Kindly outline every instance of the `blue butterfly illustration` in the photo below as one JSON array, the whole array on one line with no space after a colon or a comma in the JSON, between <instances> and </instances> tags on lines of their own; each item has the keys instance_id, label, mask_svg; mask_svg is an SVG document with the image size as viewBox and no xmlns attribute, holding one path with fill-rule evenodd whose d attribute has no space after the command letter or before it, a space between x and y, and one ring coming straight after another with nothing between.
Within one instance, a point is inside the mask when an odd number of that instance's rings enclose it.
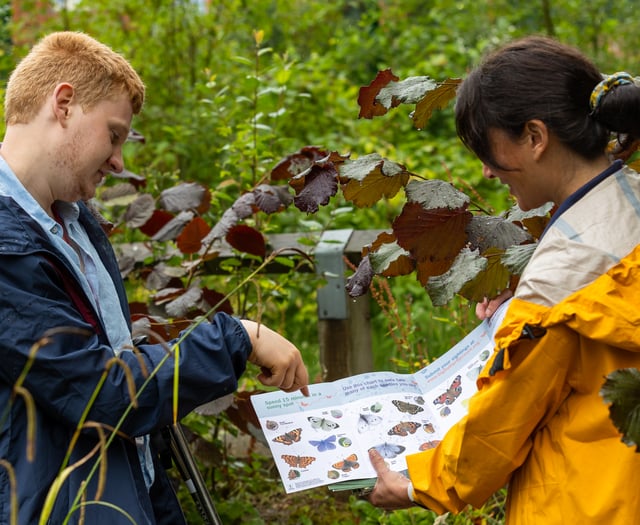
<instances>
[{"instance_id":1,"label":"blue butterfly illustration","mask_svg":"<svg viewBox=\"0 0 640 525\"><path fill-rule=\"evenodd\" d=\"M309 442L312 446L316 447L319 452L323 452L328 450L332 450L336 448L336 443L335 445L336 438L335 434L328 437L328 438L320 440L310 440Z\"/></svg>"},{"instance_id":2,"label":"blue butterfly illustration","mask_svg":"<svg viewBox=\"0 0 640 525\"><path fill-rule=\"evenodd\" d=\"M405 447L400 445L388 443L385 442L381 444L374 447L383 458L388 459L393 459L398 455L405 451Z\"/></svg>"}]
</instances>

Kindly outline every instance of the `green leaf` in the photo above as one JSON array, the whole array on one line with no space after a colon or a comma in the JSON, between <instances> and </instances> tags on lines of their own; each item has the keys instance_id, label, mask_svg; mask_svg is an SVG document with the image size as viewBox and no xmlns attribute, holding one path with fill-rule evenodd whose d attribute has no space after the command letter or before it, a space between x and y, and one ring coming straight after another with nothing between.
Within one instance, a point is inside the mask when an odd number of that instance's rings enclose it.
<instances>
[{"instance_id":1,"label":"green leaf","mask_svg":"<svg viewBox=\"0 0 640 525\"><path fill-rule=\"evenodd\" d=\"M601 389L600 394L606 402L610 404L609 411L610 417L615 426L622 434L622 440L625 444L636 447L636 452L640 451L640 370L633 368L627 368L614 371L607 376L604 384Z\"/></svg>"},{"instance_id":2,"label":"green leaf","mask_svg":"<svg viewBox=\"0 0 640 525\"><path fill-rule=\"evenodd\" d=\"M502 257L502 262L509 271L516 275L521 275L523 272L538 244L526 244L528 245L512 246L506 249L504 254Z\"/></svg>"},{"instance_id":3,"label":"green leaf","mask_svg":"<svg viewBox=\"0 0 640 525\"><path fill-rule=\"evenodd\" d=\"M481 272L485 270L488 264L488 260L479 255L478 251L472 251L465 247L455 259L450 269L441 275L429 278L426 285L427 291L434 305L441 306L446 305L463 287L467 283L471 281Z\"/></svg>"}]
</instances>

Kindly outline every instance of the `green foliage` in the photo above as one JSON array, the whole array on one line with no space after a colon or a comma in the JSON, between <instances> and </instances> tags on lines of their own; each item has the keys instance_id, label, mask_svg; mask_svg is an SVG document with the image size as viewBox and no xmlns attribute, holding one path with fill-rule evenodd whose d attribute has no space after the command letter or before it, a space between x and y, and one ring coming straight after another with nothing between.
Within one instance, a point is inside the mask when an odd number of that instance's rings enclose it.
<instances>
[{"instance_id":1,"label":"green foliage","mask_svg":"<svg viewBox=\"0 0 640 525\"><path fill-rule=\"evenodd\" d=\"M487 49L513 37L542 31L587 50L606 71L626 70L636 64L635 53L640 43L635 20L635 1L540 0L536 2L446 0L383 2L306 0L201 2L193 0L83 0L58 4L59 13L37 27L40 34L59 29L83 30L123 53L140 73L148 87L145 108L133 126L147 138L145 143L126 146L126 168L146 178L146 192L155 197L183 181L197 181L211 193L211 206L202 216L213 225L240 195L262 182L278 160L309 144L358 158L373 152L406 166L420 178L446 180L473 196L473 201L492 214L511 208L506 190L482 178L480 165L456 140L450 107L435 113L421 132L414 130L409 112L401 108L379 120L356 119L358 88L369 83L377 72L391 67L400 78L425 75L440 79L462 77ZM317 490L286 499L269 460L259 455L239 459L225 453L211 465L203 465L225 523L284 523L279 519L291 512L290 523L434 523L435 516L420 509L386 513L361 500L336 501L335 496ZM426 298L424 287L412 276L374 279L372 320L376 368L410 372L441 355L476 323L468 302L458 297L446 306L434 307ZM313 274L291 271L277 277L257 275L231 299L236 313L260 318L295 342L302 350L313 377L318 377L315 289L318 283ZM306 218L291 208L278 214L253 216L246 222L262 233L298 232L314 236L329 228L388 228L403 206L401 195L360 210L338 194L331 205ZM193 259L175 254L172 242L153 242L136 230L122 227L113 238L116 245L141 241L152 247L145 264L160 261L176 267ZM227 264L230 273L222 276L198 275L205 286L229 292L259 264L238 252ZM187 422L213 449L224 450L223 434L235 432L226 419L192 417ZM0 34L0 74L5 79L13 65L26 51L26 43L12 46L5 23ZM480 510L447 517L446 523L500 523L500 498ZM138 277L126 279L131 299L145 303L151 294ZM114 204L102 209L118 223L125 206ZM7 20L9 2L0 2L0 19ZM253 389L256 385L248 379L242 388Z\"/></svg>"}]
</instances>

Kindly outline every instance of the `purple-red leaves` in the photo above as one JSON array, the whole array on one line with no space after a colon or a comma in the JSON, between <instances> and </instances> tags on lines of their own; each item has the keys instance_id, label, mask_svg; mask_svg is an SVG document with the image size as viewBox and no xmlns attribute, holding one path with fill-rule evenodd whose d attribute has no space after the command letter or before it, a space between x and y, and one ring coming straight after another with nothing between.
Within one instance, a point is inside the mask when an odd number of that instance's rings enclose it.
<instances>
[{"instance_id":1,"label":"purple-red leaves","mask_svg":"<svg viewBox=\"0 0 640 525\"><path fill-rule=\"evenodd\" d=\"M263 258L266 256L266 244L263 235L258 231L251 227L244 225L236 225L229 230L226 236L226 241L234 248L239 251Z\"/></svg>"},{"instance_id":2,"label":"purple-red leaves","mask_svg":"<svg viewBox=\"0 0 640 525\"><path fill-rule=\"evenodd\" d=\"M167 211L175 213L187 210L194 210L200 214L206 212L210 205L211 195L209 190L200 184L194 183L181 183L176 186L165 190L163 190L159 198L159 206Z\"/></svg>"},{"instance_id":3,"label":"purple-red leaves","mask_svg":"<svg viewBox=\"0 0 640 525\"><path fill-rule=\"evenodd\" d=\"M200 217L194 217L184 228L176 239L176 243L180 251L185 254L191 254L198 253L201 247L202 240L204 239L211 229L209 225Z\"/></svg>"},{"instance_id":4,"label":"purple-red leaves","mask_svg":"<svg viewBox=\"0 0 640 525\"><path fill-rule=\"evenodd\" d=\"M370 119L376 116L381 116L385 114L389 108L378 102L376 99L381 89L393 81L400 80L391 71L390 69L379 72L374 80L367 86L361 87L358 98L358 102L360 109L359 118L365 118Z\"/></svg>"},{"instance_id":5,"label":"purple-red leaves","mask_svg":"<svg viewBox=\"0 0 640 525\"><path fill-rule=\"evenodd\" d=\"M426 76L410 77L401 81L388 69L379 72L373 82L369 85L361 88L358 100L360 107L359 118L371 118L384 115L388 110L403 104L417 104L412 116L415 128L423 129L435 109L444 109L455 96L457 88L461 81L460 79L447 79L442 82L438 82Z\"/></svg>"}]
</instances>

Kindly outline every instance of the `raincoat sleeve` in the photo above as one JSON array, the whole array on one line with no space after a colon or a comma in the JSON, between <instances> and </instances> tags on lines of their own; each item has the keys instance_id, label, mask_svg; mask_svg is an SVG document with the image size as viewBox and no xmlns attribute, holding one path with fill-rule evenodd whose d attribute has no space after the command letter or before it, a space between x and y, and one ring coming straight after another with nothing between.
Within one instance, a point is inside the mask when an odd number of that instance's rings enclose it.
<instances>
[{"instance_id":1,"label":"raincoat sleeve","mask_svg":"<svg viewBox=\"0 0 640 525\"><path fill-rule=\"evenodd\" d=\"M439 513L461 511L468 503L478 508L496 491L508 482L512 473L525 461L532 445L532 435L557 409L570 391L565 377L570 373L572 357L570 353L558 352L558 348L575 348L576 333L562 328L553 333L553 345L543 330L532 330L530 325L523 325L517 320L522 318L521 310L531 319L531 309L539 308L514 298L511 304L504 323L495 336L499 346L478 380L479 392L471 398L467 416L451 428L439 446L407 457L409 473L414 489L415 502Z\"/></svg>"},{"instance_id":2,"label":"raincoat sleeve","mask_svg":"<svg viewBox=\"0 0 640 525\"><path fill-rule=\"evenodd\" d=\"M182 417L199 405L234 391L252 348L249 338L240 321L222 313L191 330L181 343L150 338L150 343L123 351L117 356L108 344L97 316L91 319L92 308L88 303L84 312L80 312L60 278L65 266L59 261L57 270L51 261L40 256L2 256L0 268L0 330L4 336L0 347L0 376L6 384L14 385L18 381L39 408L52 418L74 428L89 408L86 419L113 426L119 423L124 413L128 414L120 429L130 436L143 435L173 422L174 377L178 376L178 417ZM136 396L136 408L130 408L132 396Z\"/></svg>"}]
</instances>

